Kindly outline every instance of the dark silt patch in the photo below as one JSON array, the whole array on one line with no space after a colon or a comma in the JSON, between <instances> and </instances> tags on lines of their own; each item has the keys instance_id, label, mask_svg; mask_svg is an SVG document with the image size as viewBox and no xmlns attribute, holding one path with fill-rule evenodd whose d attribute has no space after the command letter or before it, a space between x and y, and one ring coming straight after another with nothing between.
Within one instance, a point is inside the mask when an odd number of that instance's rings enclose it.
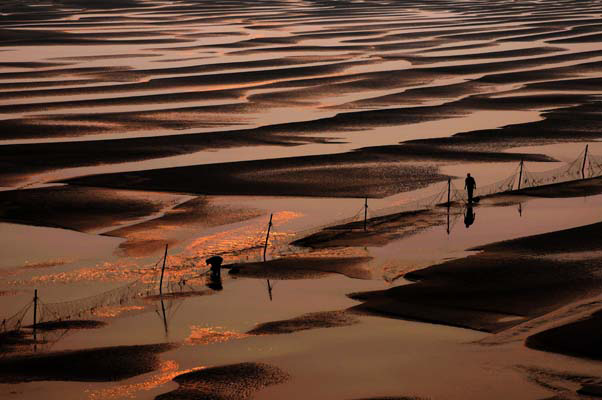
<instances>
[{"instance_id":1,"label":"dark silt patch","mask_svg":"<svg viewBox=\"0 0 602 400\"><path fill-rule=\"evenodd\" d=\"M543 331L528 337L525 343L527 347L539 350L598 360L602 360L602 348L600 344L602 329L602 311L599 311L584 319L564 325Z\"/></svg>"},{"instance_id":2,"label":"dark silt patch","mask_svg":"<svg viewBox=\"0 0 602 400\"><path fill-rule=\"evenodd\" d=\"M400 159L393 155L347 153L338 155L300 157L189 166L123 173L99 175L68 180L71 184L142 189L149 188L159 191L196 193L214 195L279 195L333 197L383 197L400 192L424 187L431 183L444 180L446 176L438 174L435 167L400 163ZM206 176L212 179L190 179L194 176Z\"/></svg>"},{"instance_id":3,"label":"dark silt patch","mask_svg":"<svg viewBox=\"0 0 602 400\"><path fill-rule=\"evenodd\" d=\"M107 325L106 322L91 320L66 320L64 321L56 321L44 322L36 324L36 329L43 331L48 331L68 329L95 329L103 327ZM28 326L27 328L32 328L32 326Z\"/></svg>"},{"instance_id":4,"label":"dark silt patch","mask_svg":"<svg viewBox=\"0 0 602 400\"><path fill-rule=\"evenodd\" d=\"M70 351L66 351L38 354L13 356L0 359L0 383L12 383L38 381L84 381L95 382L116 381L128 378L155 370L161 364L157 354L176 348L174 344L155 344L149 345L122 346Z\"/></svg>"},{"instance_id":5,"label":"dark silt patch","mask_svg":"<svg viewBox=\"0 0 602 400\"><path fill-rule=\"evenodd\" d=\"M208 368L177 376L172 380L179 384L179 389L157 396L154 400L185 400L189 399L222 400L244 400L252 398L255 393L268 386L283 383L290 378L288 374L276 367L260 363L242 363Z\"/></svg>"},{"instance_id":6,"label":"dark silt patch","mask_svg":"<svg viewBox=\"0 0 602 400\"><path fill-rule=\"evenodd\" d=\"M33 325L23 327L24 329L11 331L0 333L0 354L4 353L4 355L19 352L27 351L31 345L46 344L45 338L34 340L33 331ZM36 332L40 333L56 331L64 331L84 329L95 329L103 327L107 325L105 322L92 320L68 320L64 321L56 321L44 322L36 324Z\"/></svg>"},{"instance_id":7,"label":"dark silt patch","mask_svg":"<svg viewBox=\"0 0 602 400\"><path fill-rule=\"evenodd\" d=\"M363 268L363 264L369 261L370 257L286 257L265 262L238 264L229 265L224 267L230 268L230 274L242 277L261 279L285 280L319 278L334 273L342 274L351 278L360 279L370 279L371 275L369 270Z\"/></svg>"},{"instance_id":8,"label":"dark silt patch","mask_svg":"<svg viewBox=\"0 0 602 400\"><path fill-rule=\"evenodd\" d=\"M119 253L129 256L138 256L152 254L164 248L166 244L173 245L177 239L167 239L164 235L165 227L179 229L220 226L251 219L263 214L261 210L250 208L240 208L213 204L210 198L200 196L189 200L172 208L165 210L163 216L146 221L107 232L104 235L124 238L128 240L119 244Z\"/></svg>"},{"instance_id":9,"label":"dark silt patch","mask_svg":"<svg viewBox=\"0 0 602 400\"><path fill-rule=\"evenodd\" d=\"M445 223L446 216L441 212L434 210L411 211L367 219L366 224L366 230L363 229L363 222L355 222L326 228L318 232L293 242L292 245L313 248L324 248L342 246L381 246L389 242L417 233L422 230Z\"/></svg>"},{"instance_id":10,"label":"dark silt patch","mask_svg":"<svg viewBox=\"0 0 602 400\"><path fill-rule=\"evenodd\" d=\"M543 120L533 122L509 125L496 129L490 129L462 132L446 138L420 139L407 142L405 144L419 144L442 148L451 151L451 149L468 151L473 150L500 150L515 147L533 145L542 145L555 143L585 141L597 139L602 136L600 125L602 121L602 103L594 100L582 104L566 106L542 113ZM492 107L496 101L498 107L516 107L513 104L514 98L493 100ZM468 99L473 103L479 99Z\"/></svg>"},{"instance_id":11,"label":"dark silt patch","mask_svg":"<svg viewBox=\"0 0 602 400\"><path fill-rule=\"evenodd\" d=\"M21 348L28 346L35 343L32 337L27 333L23 331L19 330L13 331L4 332L0 333L0 356L3 356Z\"/></svg>"},{"instance_id":12,"label":"dark silt patch","mask_svg":"<svg viewBox=\"0 0 602 400\"><path fill-rule=\"evenodd\" d=\"M161 202L148 197L144 199L141 195L133 196L121 191L93 188L66 186L22 190L16 190L0 192L0 220L4 221L44 226L66 228L81 231L86 231L115 225L127 220L134 220L160 211L165 205Z\"/></svg>"},{"instance_id":13,"label":"dark silt patch","mask_svg":"<svg viewBox=\"0 0 602 400\"><path fill-rule=\"evenodd\" d=\"M383 291L351 294L352 298L364 302L351 309L357 312L433 322L491 332L497 332L532 318L548 313L565 305L582 299L602 289L601 256L602 245L598 239L602 232L602 222L590 225L481 246L478 254L450 261L406 274L406 279L417 282ZM557 255L580 252L587 260L575 260Z\"/></svg>"},{"instance_id":14,"label":"dark silt patch","mask_svg":"<svg viewBox=\"0 0 602 400\"><path fill-rule=\"evenodd\" d=\"M546 390L554 392L557 395L545 399L556 400L571 398L598 398L602 393L602 380L599 376L579 374L565 370L556 370L531 366L518 365L516 369L525 374L526 379ZM575 391L579 394L588 397L576 396ZM580 385L581 388L576 390Z\"/></svg>"},{"instance_id":15,"label":"dark silt patch","mask_svg":"<svg viewBox=\"0 0 602 400\"><path fill-rule=\"evenodd\" d=\"M529 188L518 191L515 193L536 197L551 198L576 197L597 195L602 193L602 178L592 178L590 179L586 179L564 183L561 183Z\"/></svg>"},{"instance_id":16,"label":"dark silt patch","mask_svg":"<svg viewBox=\"0 0 602 400\"><path fill-rule=\"evenodd\" d=\"M358 318L343 311L332 311L328 312L319 312L306 314L287 320L274 321L260 324L246 333L250 334L257 335L282 334L286 334L306 330L320 328L330 328L348 326L360 323Z\"/></svg>"},{"instance_id":17,"label":"dark silt patch","mask_svg":"<svg viewBox=\"0 0 602 400\"><path fill-rule=\"evenodd\" d=\"M362 221L327 227L320 231L294 241L293 245L317 249L342 246L352 246L359 247L368 245L379 246L404 237L415 234L427 228L444 224L447 216L445 208L441 207L427 210L409 211L372 218L366 220L366 230L363 229L364 222ZM580 180L560 183L512 191L486 197L488 204L498 206L517 204L522 196L558 198L590 196L602 193L602 178L591 178Z\"/></svg>"}]
</instances>

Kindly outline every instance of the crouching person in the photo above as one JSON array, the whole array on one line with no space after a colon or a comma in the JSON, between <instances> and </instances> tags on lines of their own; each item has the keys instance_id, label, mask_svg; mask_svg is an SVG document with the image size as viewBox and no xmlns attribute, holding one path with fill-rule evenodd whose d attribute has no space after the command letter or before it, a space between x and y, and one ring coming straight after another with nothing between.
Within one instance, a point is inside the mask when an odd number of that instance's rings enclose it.
<instances>
[{"instance_id":1,"label":"crouching person","mask_svg":"<svg viewBox=\"0 0 602 400\"><path fill-rule=\"evenodd\" d=\"M223 258L219 256L212 256L206 260L206 265L210 265L210 273L208 285L206 286L214 290L222 290L223 288L221 278L221 269L223 261Z\"/></svg>"}]
</instances>

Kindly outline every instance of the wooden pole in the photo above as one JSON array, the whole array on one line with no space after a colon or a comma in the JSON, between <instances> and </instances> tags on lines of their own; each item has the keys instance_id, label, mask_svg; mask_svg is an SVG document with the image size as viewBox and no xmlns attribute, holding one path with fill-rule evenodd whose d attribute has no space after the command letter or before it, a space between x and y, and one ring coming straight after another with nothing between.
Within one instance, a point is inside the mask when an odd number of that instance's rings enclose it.
<instances>
[{"instance_id":1,"label":"wooden pole","mask_svg":"<svg viewBox=\"0 0 602 400\"><path fill-rule=\"evenodd\" d=\"M585 177L584 173L586 164L586 161L588 153L588 145L589 147L588 143L585 148L585 150L582 167L581 171L582 173L582 179L586 178Z\"/></svg>"},{"instance_id":2,"label":"wooden pole","mask_svg":"<svg viewBox=\"0 0 602 400\"><path fill-rule=\"evenodd\" d=\"M266 259L266 256L269 238L272 225L273 214L270 214L270 218L264 246L263 255L263 260L265 263Z\"/></svg>"},{"instance_id":3,"label":"wooden pole","mask_svg":"<svg viewBox=\"0 0 602 400\"><path fill-rule=\"evenodd\" d=\"M448 182L447 197L447 204L448 208L450 207L451 203L451 178L448 178Z\"/></svg>"},{"instance_id":4,"label":"wooden pole","mask_svg":"<svg viewBox=\"0 0 602 400\"><path fill-rule=\"evenodd\" d=\"M521 184L523 172L523 160L521 160L520 163L519 177L518 184L518 189L516 190L520 190L521 188Z\"/></svg>"},{"instance_id":5,"label":"wooden pole","mask_svg":"<svg viewBox=\"0 0 602 400\"><path fill-rule=\"evenodd\" d=\"M363 228L365 232L367 229L367 219L368 203L368 199L366 196L365 200L364 209L364 224Z\"/></svg>"},{"instance_id":6,"label":"wooden pole","mask_svg":"<svg viewBox=\"0 0 602 400\"><path fill-rule=\"evenodd\" d=\"M162 290L164 274L166 264L166 260L168 249L168 244L166 244L165 249L164 257L162 267L160 279L159 292L161 296L162 294Z\"/></svg>"},{"instance_id":7,"label":"wooden pole","mask_svg":"<svg viewBox=\"0 0 602 400\"><path fill-rule=\"evenodd\" d=\"M38 296L38 292L36 288L34 291L34 297L33 302L34 300L33 319L33 327L34 347L36 342L37 344L37 314Z\"/></svg>"}]
</instances>

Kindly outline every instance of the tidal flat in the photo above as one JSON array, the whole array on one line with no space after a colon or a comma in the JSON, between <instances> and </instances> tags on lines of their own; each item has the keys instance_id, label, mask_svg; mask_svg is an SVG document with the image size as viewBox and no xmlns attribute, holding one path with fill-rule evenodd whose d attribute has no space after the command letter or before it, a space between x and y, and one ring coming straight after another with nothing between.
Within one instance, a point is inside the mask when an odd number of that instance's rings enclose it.
<instances>
[{"instance_id":1,"label":"tidal flat","mask_svg":"<svg viewBox=\"0 0 602 400\"><path fill-rule=\"evenodd\" d=\"M597 241L602 231L602 1L362 0L172 0L5 0L0 11L0 398L21 400L46 399L329 399L579 399L599 397L602 389L599 343L602 300L602 249ZM463 185L467 172L477 179L475 202L468 201ZM220 276L210 273L205 260L216 254L224 258Z\"/></svg>"}]
</instances>

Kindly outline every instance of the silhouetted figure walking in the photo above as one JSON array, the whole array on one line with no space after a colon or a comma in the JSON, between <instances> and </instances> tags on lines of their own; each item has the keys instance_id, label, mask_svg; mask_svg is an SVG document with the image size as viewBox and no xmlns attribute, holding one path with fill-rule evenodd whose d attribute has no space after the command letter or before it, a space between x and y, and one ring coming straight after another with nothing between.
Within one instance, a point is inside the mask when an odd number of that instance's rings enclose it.
<instances>
[{"instance_id":1,"label":"silhouetted figure walking","mask_svg":"<svg viewBox=\"0 0 602 400\"><path fill-rule=\"evenodd\" d=\"M468 198L468 202L469 204L473 202L473 194L474 190L476 187L476 182L474 178L468 173L466 178L465 181L465 189L467 190Z\"/></svg>"},{"instance_id":2,"label":"silhouetted figure walking","mask_svg":"<svg viewBox=\"0 0 602 400\"><path fill-rule=\"evenodd\" d=\"M209 282L206 286L214 290L222 290L223 288L221 278L221 267L223 260L223 258L219 256L213 256L205 260L207 265L211 265L210 269L211 273L210 272Z\"/></svg>"},{"instance_id":3,"label":"silhouetted figure walking","mask_svg":"<svg viewBox=\"0 0 602 400\"><path fill-rule=\"evenodd\" d=\"M476 216L475 211L474 213L472 205L468 205L466 209L464 217L464 221L466 228L468 228L474 223Z\"/></svg>"}]
</instances>

